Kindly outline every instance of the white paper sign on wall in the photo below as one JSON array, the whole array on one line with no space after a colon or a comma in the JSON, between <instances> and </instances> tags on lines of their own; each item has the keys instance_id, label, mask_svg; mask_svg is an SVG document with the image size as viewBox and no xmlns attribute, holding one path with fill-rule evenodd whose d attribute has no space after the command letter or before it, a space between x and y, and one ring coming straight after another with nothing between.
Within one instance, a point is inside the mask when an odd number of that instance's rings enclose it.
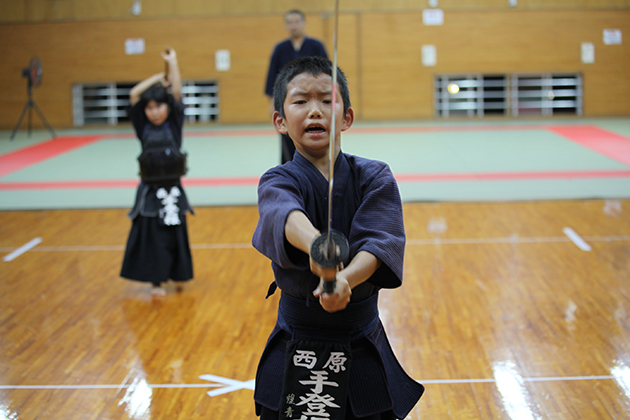
<instances>
[{"instance_id":1,"label":"white paper sign on wall","mask_svg":"<svg viewBox=\"0 0 630 420\"><path fill-rule=\"evenodd\" d=\"M437 56L436 49L435 45L423 45L422 48L422 64L425 66L435 66L437 62Z\"/></svg>"},{"instance_id":2,"label":"white paper sign on wall","mask_svg":"<svg viewBox=\"0 0 630 420\"><path fill-rule=\"evenodd\" d=\"M215 65L217 71L229 71L231 66L230 59L230 50L217 50L215 54Z\"/></svg>"},{"instance_id":3,"label":"white paper sign on wall","mask_svg":"<svg viewBox=\"0 0 630 420\"><path fill-rule=\"evenodd\" d=\"M125 40L125 53L128 55L139 54L143 54L145 51L145 40L142 38L130 38Z\"/></svg>"},{"instance_id":4,"label":"white paper sign on wall","mask_svg":"<svg viewBox=\"0 0 630 420\"><path fill-rule=\"evenodd\" d=\"M444 22L444 15L442 9L423 9L423 23L426 25L442 25Z\"/></svg>"},{"instance_id":5,"label":"white paper sign on wall","mask_svg":"<svg viewBox=\"0 0 630 420\"><path fill-rule=\"evenodd\" d=\"M581 56L582 62L587 64L594 63L595 59L595 52L594 43L584 42L581 45Z\"/></svg>"},{"instance_id":6,"label":"white paper sign on wall","mask_svg":"<svg viewBox=\"0 0 630 420\"><path fill-rule=\"evenodd\" d=\"M622 33L620 29L604 29L603 32L603 43L606 45L617 45L622 44Z\"/></svg>"}]
</instances>

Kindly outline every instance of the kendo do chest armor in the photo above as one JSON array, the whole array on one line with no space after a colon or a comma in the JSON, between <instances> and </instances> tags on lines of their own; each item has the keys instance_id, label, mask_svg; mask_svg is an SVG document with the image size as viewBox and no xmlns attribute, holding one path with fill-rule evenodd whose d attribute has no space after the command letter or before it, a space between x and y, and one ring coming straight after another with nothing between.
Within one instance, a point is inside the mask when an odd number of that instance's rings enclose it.
<instances>
[{"instance_id":1,"label":"kendo do chest armor","mask_svg":"<svg viewBox=\"0 0 630 420\"><path fill-rule=\"evenodd\" d=\"M187 170L187 154L179 149L172 133L167 124L158 127L148 124L145 127L142 140L143 150L138 159L140 171L140 177L144 183L156 185L165 185L172 184L178 181L180 177L186 174Z\"/></svg>"}]
</instances>

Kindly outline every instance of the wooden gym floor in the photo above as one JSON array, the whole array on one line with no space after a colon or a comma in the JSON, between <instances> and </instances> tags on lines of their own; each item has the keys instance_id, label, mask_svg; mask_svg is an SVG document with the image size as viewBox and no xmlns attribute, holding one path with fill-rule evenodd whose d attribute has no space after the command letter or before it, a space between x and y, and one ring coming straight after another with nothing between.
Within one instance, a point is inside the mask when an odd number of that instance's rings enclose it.
<instances>
[{"instance_id":1,"label":"wooden gym floor","mask_svg":"<svg viewBox=\"0 0 630 420\"><path fill-rule=\"evenodd\" d=\"M403 288L380 293L381 315L393 346L405 369L428 388L409 419L630 419L630 289L630 201L593 200L507 203L408 203L404 208L408 240ZM255 207L202 207L189 219L196 278L179 293L171 286L166 297L152 298L146 285L122 280L118 277L128 225L124 210L50 210L0 213L0 250L8 252L15 243L25 243L35 236L47 238L46 242L2 265L0 385L0 419L254 419L251 386L260 352L274 323L278 295L263 299L272 277L269 263L248 244L258 216ZM591 249L582 250L563 233L564 228L574 229Z\"/></svg>"},{"instance_id":2,"label":"wooden gym floor","mask_svg":"<svg viewBox=\"0 0 630 420\"><path fill-rule=\"evenodd\" d=\"M396 354L409 374L426 386L426 392L408 419L630 419L630 198L610 196L604 198L555 200L404 202L407 237L404 282L401 289L381 291L380 314ZM257 219L256 205L196 206L196 215L188 218L196 277L179 293L171 284L165 297L151 297L147 285L123 280L118 276L130 222L126 217L127 208L104 208L17 210L0 212L0 338L0 420L61 419L255 419L251 390L260 353L275 321L278 295L264 299L272 274L269 262L249 245Z\"/></svg>"}]
</instances>

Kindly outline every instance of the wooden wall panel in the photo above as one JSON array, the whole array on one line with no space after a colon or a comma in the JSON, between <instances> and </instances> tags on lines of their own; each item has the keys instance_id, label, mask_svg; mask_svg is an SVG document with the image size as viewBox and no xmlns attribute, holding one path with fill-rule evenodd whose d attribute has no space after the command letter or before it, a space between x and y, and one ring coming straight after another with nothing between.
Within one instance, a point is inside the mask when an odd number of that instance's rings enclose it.
<instances>
[{"instance_id":1,"label":"wooden wall panel","mask_svg":"<svg viewBox=\"0 0 630 420\"><path fill-rule=\"evenodd\" d=\"M128 12L132 4L132 0L97 0L81 1L73 0L75 5L76 20L93 20L114 19L129 18L133 16ZM149 2L145 1L142 5L143 13L146 9L146 6L155 1Z\"/></svg>"},{"instance_id":2,"label":"wooden wall panel","mask_svg":"<svg viewBox=\"0 0 630 420\"><path fill-rule=\"evenodd\" d=\"M359 76L361 47L360 46L360 32L359 28L361 19L359 14L340 14L339 19L338 52L337 56L338 62L338 66L345 74L349 84L352 105L355 111L355 117L360 113L361 93ZM333 38L334 28L334 17L326 14L322 20L323 32L320 38L324 43L331 62L334 58L333 51L334 42Z\"/></svg>"},{"instance_id":3,"label":"wooden wall panel","mask_svg":"<svg viewBox=\"0 0 630 420\"><path fill-rule=\"evenodd\" d=\"M213 55L216 49L229 49L231 53L232 70L219 74L221 110L221 121L245 123L270 121L268 113L268 102L264 92L267 69L272 51L276 43L286 37L282 16L276 16L240 18L236 17L217 20L217 37L220 41L207 40L216 48L209 49ZM307 30L309 35L321 39L323 35L323 25L321 19L316 16L307 16ZM195 78L195 76L185 76L189 78Z\"/></svg>"},{"instance_id":4,"label":"wooden wall panel","mask_svg":"<svg viewBox=\"0 0 630 420\"><path fill-rule=\"evenodd\" d=\"M626 0L573 0L569 1L565 0L519 0L518 2L521 7L532 9L564 9L587 8L598 8L602 9L613 8L626 8L630 7L630 1Z\"/></svg>"},{"instance_id":5,"label":"wooden wall panel","mask_svg":"<svg viewBox=\"0 0 630 420\"><path fill-rule=\"evenodd\" d=\"M630 0L518 0L517 5L513 7L509 6L508 0L438 0L438 7L443 9L452 11L463 10L532 10L559 10L582 9L597 9L626 8L630 7ZM425 2L418 2L421 8L428 7L428 0Z\"/></svg>"},{"instance_id":6,"label":"wooden wall panel","mask_svg":"<svg viewBox=\"0 0 630 420\"><path fill-rule=\"evenodd\" d=\"M445 13L445 24L440 26L423 26L420 12L408 13L362 14L363 35L362 70L363 77L362 92L365 107L363 116L367 119L424 118L433 116L433 78L435 74L464 73L583 72L585 80L585 115L630 115L629 77L626 69L630 62L628 45L605 46L602 40L602 31L606 28L618 28L627 34L630 30L630 13L616 11L557 11L553 12L455 12ZM435 44L437 51L437 66L424 68L421 61L421 48L423 44ZM594 64L581 63L580 48L582 42L593 42L596 48L596 60Z\"/></svg>"},{"instance_id":7,"label":"wooden wall panel","mask_svg":"<svg viewBox=\"0 0 630 420\"><path fill-rule=\"evenodd\" d=\"M354 105L358 118L368 120L428 118L433 117L433 79L435 74L453 73L582 72L584 76L585 116L611 116L630 115L629 44L603 45L602 29L616 28L630 34L630 10L577 11L559 11L445 12L444 26L423 26L421 12L380 13L345 13L340 16L339 64L348 76ZM26 102L26 81L20 73L32 56L38 55L44 64L43 84L34 90L34 98L53 127L72 127L71 84L80 82L137 81L163 69L159 53L167 44L177 50L184 79L216 79L220 85L221 123L255 123L268 121L267 102L262 92L269 58L274 45L286 36L282 14L253 15L168 19L124 19L28 24L0 24L0 88L3 94L0 104L0 127L10 130L14 127ZM332 16L328 14L310 14L307 18L307 34L323 40L332 55ZM146 53L141 55L124 55L124 39L140 37L146 40ZM232 66L229 72L216 72L213 54L220 49L230 50ZM424 68L421 61L422 44L434 44L437 49L437 66ZM593 42L596 59L594 64L581 64L580 47L582 42ZM34 126L41 126L39 119L35 115Z\"/></svg>"},{"instance_id":8,"label":"wooden wall panel","mask_svg":"<svg viewBox=\"0 0 630 420\"><path fill-rule=\"evenodd\" d=\"M25 0L25 14L29 21L36 22L50 21L69 20L74 19L76 15L75 10L75 4L74 0L56 0L52 1L48 0Z\"/></svg>"},{"instance_id":9,"label":"wooden wall panel","mask_svg":"<svg viewBox=\"0 0 630 420\"><path fill-rule=\"evenodd\" d=\"M175 3L175 14L178 16L197 16L218 15L223 13L225 6L224 2L201 0L180 0Z\"/></svg>"},{"instance_id":10,"label":"wooden wall panel","mask_svg":"<svg viewBox=\"0 0 630 420\"><path fill-rule=\"evenodd\" d=\"M366 119L389 119L412 118L422 115L431 115L432 109L422 98L431 98L431 72L421 66L421 45L429 42L429 33L433 33L436 29L423 26L421 13L412 13L375 13L362 15L361 32L362 109L362 116Z\"/></svg>"},{"instance_id":11,"label":"wooden wall panel","mask_svg":"<svg viewBox=\"0 0 630 420\"><path fill-rule=\"evenodd\" d=\"M176 6L177 2L173 2L172 0L153 0L149 2L145 1L141 3L142 5L142 11L140 16L143 18L153 18L174 17L178 16L176 13Z\"/></svg>"},{"instance_id":12,"label":"wooden wall panel","mask_svg":"<svg viewBox=\"0 0 630 420\"><path fill-rule=\"evenodd\" d=\"M292 0L243 0L239 1L225 0L154 0L142 2L142 12L140 16L131 15L130 10L133 0L0 0L0 22L44 22L68 20L138 19L155 18L202 17L223 16L227 15L280 14L297 7L310 14L330 14L334 6L334 0L314 0L299 4ZM446 11L504 11L543 10L630 9L630 0L518 0L517 6L510 7L507 0L438 0L438 7ZM420 11L428 7L428 0L341 0L340 11L347 13L385 12L401 12Z\"/></svg>"},{"instance_id":13,"label":"wooden wall panel","mask_svg":"<svg viewBox=\"0 0 630 420\"><path fill-rule=\"evenodd\" d=\"M0 0L0 22L5 23L21 22L25 22L27 17L25 4L26 0Z\"/></svg>"},{"instance_id":14,"label":"wooden wall panel","mask_svg":"<svg viewBox=\"0 0 630 420\"><path fill-rule=\"evenodd\" d=\"M31 57L37 55L42 60L44 71L42 85L34 89L34 98L53 127L67 127L72 125L72 103L71 92L73 83L138 81L162 70L163 66L159 53L168 45L177 50L183 79L216 79L220 85L221 121L244 123L268 121L267 102L263 92L268 63L274 45L286 36L281 15L263 17L232 17L197 19L162 19L133 21L125 20L110 21L49 23L34 25L0 25L0 53L7 59L0 61L0 71L5 76L0 81L0 86L6 94L0 104L0 127L11 128L17 123L26 99L26 79L21 76L21 69L27 66ZM227 72L215 71L214 54L218 49L228 49L231 54L231 70ZM124 44L126 38L145 38L146 52L141 55L125 55ZM320 16L308 16L308 34L323 39L323 25ZM42 126L36 115L33 121L34 126Z\"/></svg>"}]
</instances>

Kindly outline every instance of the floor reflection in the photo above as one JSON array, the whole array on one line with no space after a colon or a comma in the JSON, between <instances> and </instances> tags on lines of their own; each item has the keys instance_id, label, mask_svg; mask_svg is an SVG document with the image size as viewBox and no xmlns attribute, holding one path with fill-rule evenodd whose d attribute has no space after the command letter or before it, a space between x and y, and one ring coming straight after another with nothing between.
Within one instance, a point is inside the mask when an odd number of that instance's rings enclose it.
<instances>
[{"instance_id":1,"label":"floor reflection","mask_svg":"<svg viewBox=\"0 0 630 420\"><path fill-rule=\"evenodd\" d=\"M187 342L189 331L186 326L194 325L197 311L196 297L189 293L169 290L166 296L160 297L140 296L134 299L122 299L120 305L128 325L135 337L135 342L129 344L136 356L128 375L121 385L125 387L124 396L118 401L118 407L125 411L130 420L149 420L163 417L170 403L159 396L160 390L154 385L180 384L186 381L183 372L185 368L182 354L175 350L182 343Z\"/></svg>"},{"instance_id":2,"label":"floor reflection","mask_svg":"<svg viewBox=\"0 0 630 420\"><path fill-rule=\"evenodd\" d=\"M0 401L0 420L19 420L18 413L13 411L13 410L2 401Z\"/></svg>"},{"instance_id":3,"label":"floor reflection","mask_svg":"<svg viewBox=\"0 0 630 420\"><path fill-rule=\"evenodd\" d=\"M575 314L579 307L570 299L565 310L565 317L564 319L567 324L567 328L570 333L574 333L576 328L576 316Z\"/></svg>"},{"instance_id":4,"label":"floor reflection","mask_svg":"<svg viewBox=\"0 0 630 420\"><path fill-rule=\"evenodd\" d=\"M619 387L623 392L628 400L630 400L630 367L626 365L621 361L617 360L615 367L611 368L611 373L613 376L615 381Z\"/></svg>"},{"instance_id":5,"label":"floor reflection","mask_svg":"<svg viewBox=\"0 0 630 420\"><path fill-rule=\"evenodd\" d=\"M129 417L129 419L138 420L151 420L151 410L152 390L145 378L135 378L130 385L129 385L125 394L118 404L119 407L123 406Z\"/></svg>"},{"instance_id":6,"label":"floor reflection","mask_svg":"<svg viewBox=\"0 0 630 420\"><path fill-rule=\"evenodd\" d=\"M498 362L493 364L493 369L497 387L501 395L504 406L511 420L532 420L541 418L530 409L534 404L531 400L530 396L524 385L523 379L516 370L514 362L509 361Z\"/></svg>"}]
</instances>

